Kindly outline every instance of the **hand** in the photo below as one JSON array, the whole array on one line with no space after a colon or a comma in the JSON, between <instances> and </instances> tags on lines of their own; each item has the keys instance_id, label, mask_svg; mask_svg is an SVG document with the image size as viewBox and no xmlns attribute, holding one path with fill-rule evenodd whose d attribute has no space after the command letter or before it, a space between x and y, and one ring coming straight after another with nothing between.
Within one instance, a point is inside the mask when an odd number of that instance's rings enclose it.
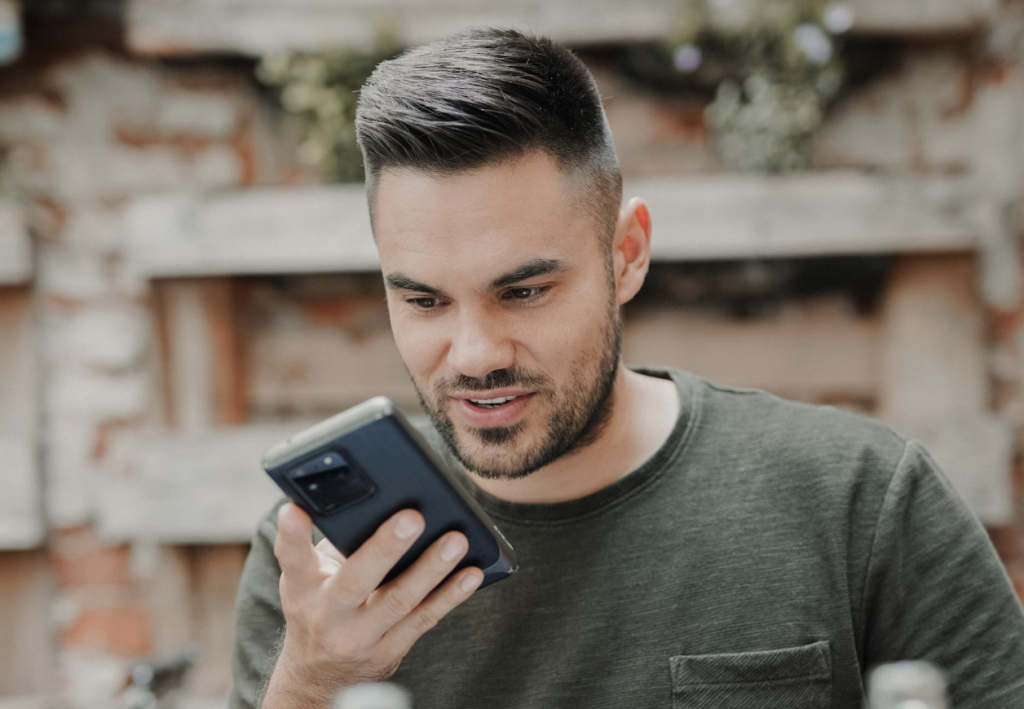
<instances>
[{"instance_id":1,"label":"hand","mask_svg":"<svg viewBox=\"0 0 1024 709\"><path fill-rule=\"evenodd\" d=\"M400 511L383 524L372 537L347 559L325 540L315 547L311 544L312 522L307 514L289 502L278 511L278 535L273 549L282 569L280 585L282 607L286 621L285 639L262 705L266 709L329 707L336 692L342 687L363 682L382 681L390 677L416 641L450 611L469 597L484 579L478 568L465 568L438 588L438 584L454 569L469 547L464 534L450 531L434 542L410 568L378 589L381 581L424 530L424 518L414 510Z\"/></svg>"}]
</instances>

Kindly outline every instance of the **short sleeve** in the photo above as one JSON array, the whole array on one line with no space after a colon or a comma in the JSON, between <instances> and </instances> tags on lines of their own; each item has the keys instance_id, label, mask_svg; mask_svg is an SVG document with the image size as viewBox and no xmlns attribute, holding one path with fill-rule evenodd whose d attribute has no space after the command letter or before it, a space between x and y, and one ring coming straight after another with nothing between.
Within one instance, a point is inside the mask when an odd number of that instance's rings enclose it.
<instances>
[{"instance_id":1,"label":"short sleeve","mask_svg":"<svg viewBox=\"0 0 1024 709\"><path fill-rule=\"evenodd\" d=\"M1004 709L1009 706L1024 706L1024 613L1003 566L979 521L921 446L912 441L907 444L888 489L877 522L866 578L864 606L867 611L864 663L868 666L905 659L928 660L946 672L953 705L959 709Z\"/></svg>"},{"instance_id":2,"label":"short sleeve","mask_svg":"<svg viewBox=\"0 0 1024 709\"><path fill-rule=\"evenodd\" d=\"M285 621L281 607L279 588L280 570L273 548L276 532L275 519L280 502L261 522L255 535L242 574L236 601L235 634L232 661L233 687L229 697L229 709L258 709L263 685L273 668L276 657L276 647L283 633Z\"/></svg>"}]
</instances>

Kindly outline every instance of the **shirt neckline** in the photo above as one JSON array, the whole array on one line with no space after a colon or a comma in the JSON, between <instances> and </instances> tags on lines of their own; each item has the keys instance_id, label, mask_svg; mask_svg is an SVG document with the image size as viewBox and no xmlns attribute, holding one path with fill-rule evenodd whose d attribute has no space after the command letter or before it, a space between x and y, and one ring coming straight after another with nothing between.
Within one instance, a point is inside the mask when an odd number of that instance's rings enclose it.
<instances>
[{"instance_id":1,"label":"shirt neckline","mask_svg":"<svg viewBox=\"0 0 1024 709\"><path fill-rule=\"evenodd\" d=\"M668 467L668 463L681 454L699 417L699 389L696 377L683 371L669 368L643 367L631 367L635 372L673 381L678 388L680 402L679 413L671 432L658 450L640 466L615 482L595 492L580 498L554 503L525 503L511 502L494 496L479 488L470 479L466 480L470 492L491 516L508 522L528 524L563 524L596 514L629 497L661 475Z\"/></svg>"}]
</instances>

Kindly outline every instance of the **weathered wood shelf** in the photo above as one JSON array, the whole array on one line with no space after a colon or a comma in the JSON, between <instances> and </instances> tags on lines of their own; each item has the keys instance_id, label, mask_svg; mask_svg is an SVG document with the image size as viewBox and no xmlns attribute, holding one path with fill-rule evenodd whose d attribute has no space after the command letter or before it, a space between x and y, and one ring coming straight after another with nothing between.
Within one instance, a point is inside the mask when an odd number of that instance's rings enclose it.
<instances>
[{"instance_id":1,"label":"weathered wood shelf","mask_svg":"<svg viewBox=\"0 0 1024 709\"><path fill-rule=\"evenodd\" d=\"M127 19L127 37L130 48L137 53L153 55L177 55L228 52L256 56L279 50L309 51L332 46L372 46L381 26L391 27L402 42L413 45L453 34L458 31L481 26L512 26L543 34L577 45L662 39L680 21L678 0L638 0L629 4L607 0L562 0L553 3L540 0L507 0L498 4L481 0L399 0L395 2L349 0L129 0ZM999 9L999 0L851 0L855 13L854 32L907 35L936 35L965 34L991 22Z\"/></svg>"},{"instance_id":2,"label":"weathered wood shelf","mask_svg":"<svg viewBox=\"0 0 1024 709\"><path fill-rule=\"evenodd\" d=\"M626 196L644 196L650 207L655 227L651 257L663 261L709 260L760 257L794 257L829 255L973 250L980 245L979 231L971 216L969 183L957 178L888 178L841 172L766 179L758 176L726 175L698 178L667 178L638 181L626 184Z\"/></svg>"},{"instance_id":3,"label":"weathered wood shelf","mask_svg":"<svg viewBox=\"0 0 1024 709\"><path fill-rule=\"evenodd\" d=\"M0 286L23 284L31 280L33 270L31 242L20 208L12 202L0 200Z\"/></svg>"},{"instance_id":4,"label":"weathered wood shelf","mask_svg":"<svg viewBox=\"0 0 1024 709\"><path fill-rule=\"evenodd\" d=\"M365 271L379 268L371 234L363 186L353 186L252 189L209 197L171 196L142 198L129 206L126 213L130 241L128 259L141 274L150 277L276 273L311 273L337 271Z\"/></svg>"},{"instance_id":5,"label":"weathered wood shelf","mask_svg":"<svg viewBox=\"0 0 1024 709\"><path fill-rule=\"evenodd\" d=\"M31 549L41 545L45 538L46 531L42 513L42 504L38 478L37 450L33 439L26 440L10 435L0 435L0 455L4 461L4 470L0 476L0 550Z\"/></svg>"},{"instance_id":6,"label":"weathered wood shelf","mask_svg":"<svg viewBox=\"0 0 1024 709\"><path fill-rule=\"evenodd\" d=\"M38 365L34 342L31 297L26 288L12 288L0 293L0 460L4 461L0 473L0 549L28 549L40 545L45 538L46 531L43 517L42 490L39 474L39 441Z\"/></svg>"},{"instance_id":7,"label":"weathered wood shelf","mask_svg":"<svg viewBox=\"0 0 1024 709\"><path fill-rule=\"evenodd\" d=\"M109 476L99 490L98 532L108 541L146 540L167 543L223 543L248 541L256 530L259 520L283 494L260 467L260 456L267 448L304 427L302 423L283 426L248 426L221 428L210 432L193 434L168 431L135 432L119 440Z\"/></svg>"},{"instance_id":8,"label":"weathered wood shelf","mask_svg":"<svg viewBox=\"0 0 1024 709\"><path fill-rule=\"evenodd\" d=\"M642 196L648 201L654 220L653 256L655 260L674 261L880 253L971 251L981 246L981 232L972 218L970 184L958 178L884 178L846 172L806 175L773 179L736 175L695 178L671 177L627 181L625 196ZM371 233L362 185L321 187L253 189L209 197L171 196L141 198L130 206L127 216L131 238L130 263L145 277L372 271L379 267Z\"/></svg>"},{"instance_id":9,"label":"weathered wood shelf","mask_svg":"<svg viewBox=\"0 0 1024 709\"><path fill-rule=\"evenodd\" d=\"M1014 450L1011 422L988 411L987 353L973 255L963 253L896 257L877 312L867 316L850 311L842 300L819 299L792 305L774 315L740 321L706 312L688 312L667 304L649 304L629 313L625 321L624 358L629 363L677 366L725 384L760 388L806 401L863 403L900 431L923 441L983 522L996 528L1012 522L1010 479ZM169 394L176 403L178 427L116 433L100 490L99 530L108 541L145 540L163 543L241 542L249 538L259 518L281 494L259 469L259 456L269 445L306 426L301 419L285 425L215 425L218 420L216 358L225 356L217 341L197 325L191 337L174 336L170 362L193 363L188 367L169 366ZM316 411L383 392L396 397L406 381L391 338L364 329L359 340L321 337L329 328L294 327L249 340L250 365L263 383L249 391L249 402L270 410ZM166 300L171 320L193 306L184 293L217 290L228 279L200 278L161 283L182 292ZM368 371L356 361L371 358L377 371L354 382L351 373ZM211 319L214 302L206 298L207 312L192 316ZM287 381L275 381L270 372L291 372Z\"/></svg>"}]
</instances>

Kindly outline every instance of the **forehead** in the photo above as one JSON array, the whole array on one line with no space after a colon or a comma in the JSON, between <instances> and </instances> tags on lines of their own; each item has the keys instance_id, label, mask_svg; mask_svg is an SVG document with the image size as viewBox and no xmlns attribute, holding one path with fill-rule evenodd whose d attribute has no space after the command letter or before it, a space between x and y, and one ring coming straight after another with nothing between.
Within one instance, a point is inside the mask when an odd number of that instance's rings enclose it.
<instances>
[{"instance_id":1,"label":"forehead","mask_svg":"<svg viewBox=\"0 0 1024 709\"><path fill-rule=\"evenodd\" d=\"M375 235L384 274L395 271L427 278L445 278L460 274L482 280L534 258L560 258L571 263L600 250L592 218L581 209L577 191L552 158L542 153L534 153L517 160L441 176L414 170L384 170L378 179L374 212Z\"/></svg>"}]
</instances>

